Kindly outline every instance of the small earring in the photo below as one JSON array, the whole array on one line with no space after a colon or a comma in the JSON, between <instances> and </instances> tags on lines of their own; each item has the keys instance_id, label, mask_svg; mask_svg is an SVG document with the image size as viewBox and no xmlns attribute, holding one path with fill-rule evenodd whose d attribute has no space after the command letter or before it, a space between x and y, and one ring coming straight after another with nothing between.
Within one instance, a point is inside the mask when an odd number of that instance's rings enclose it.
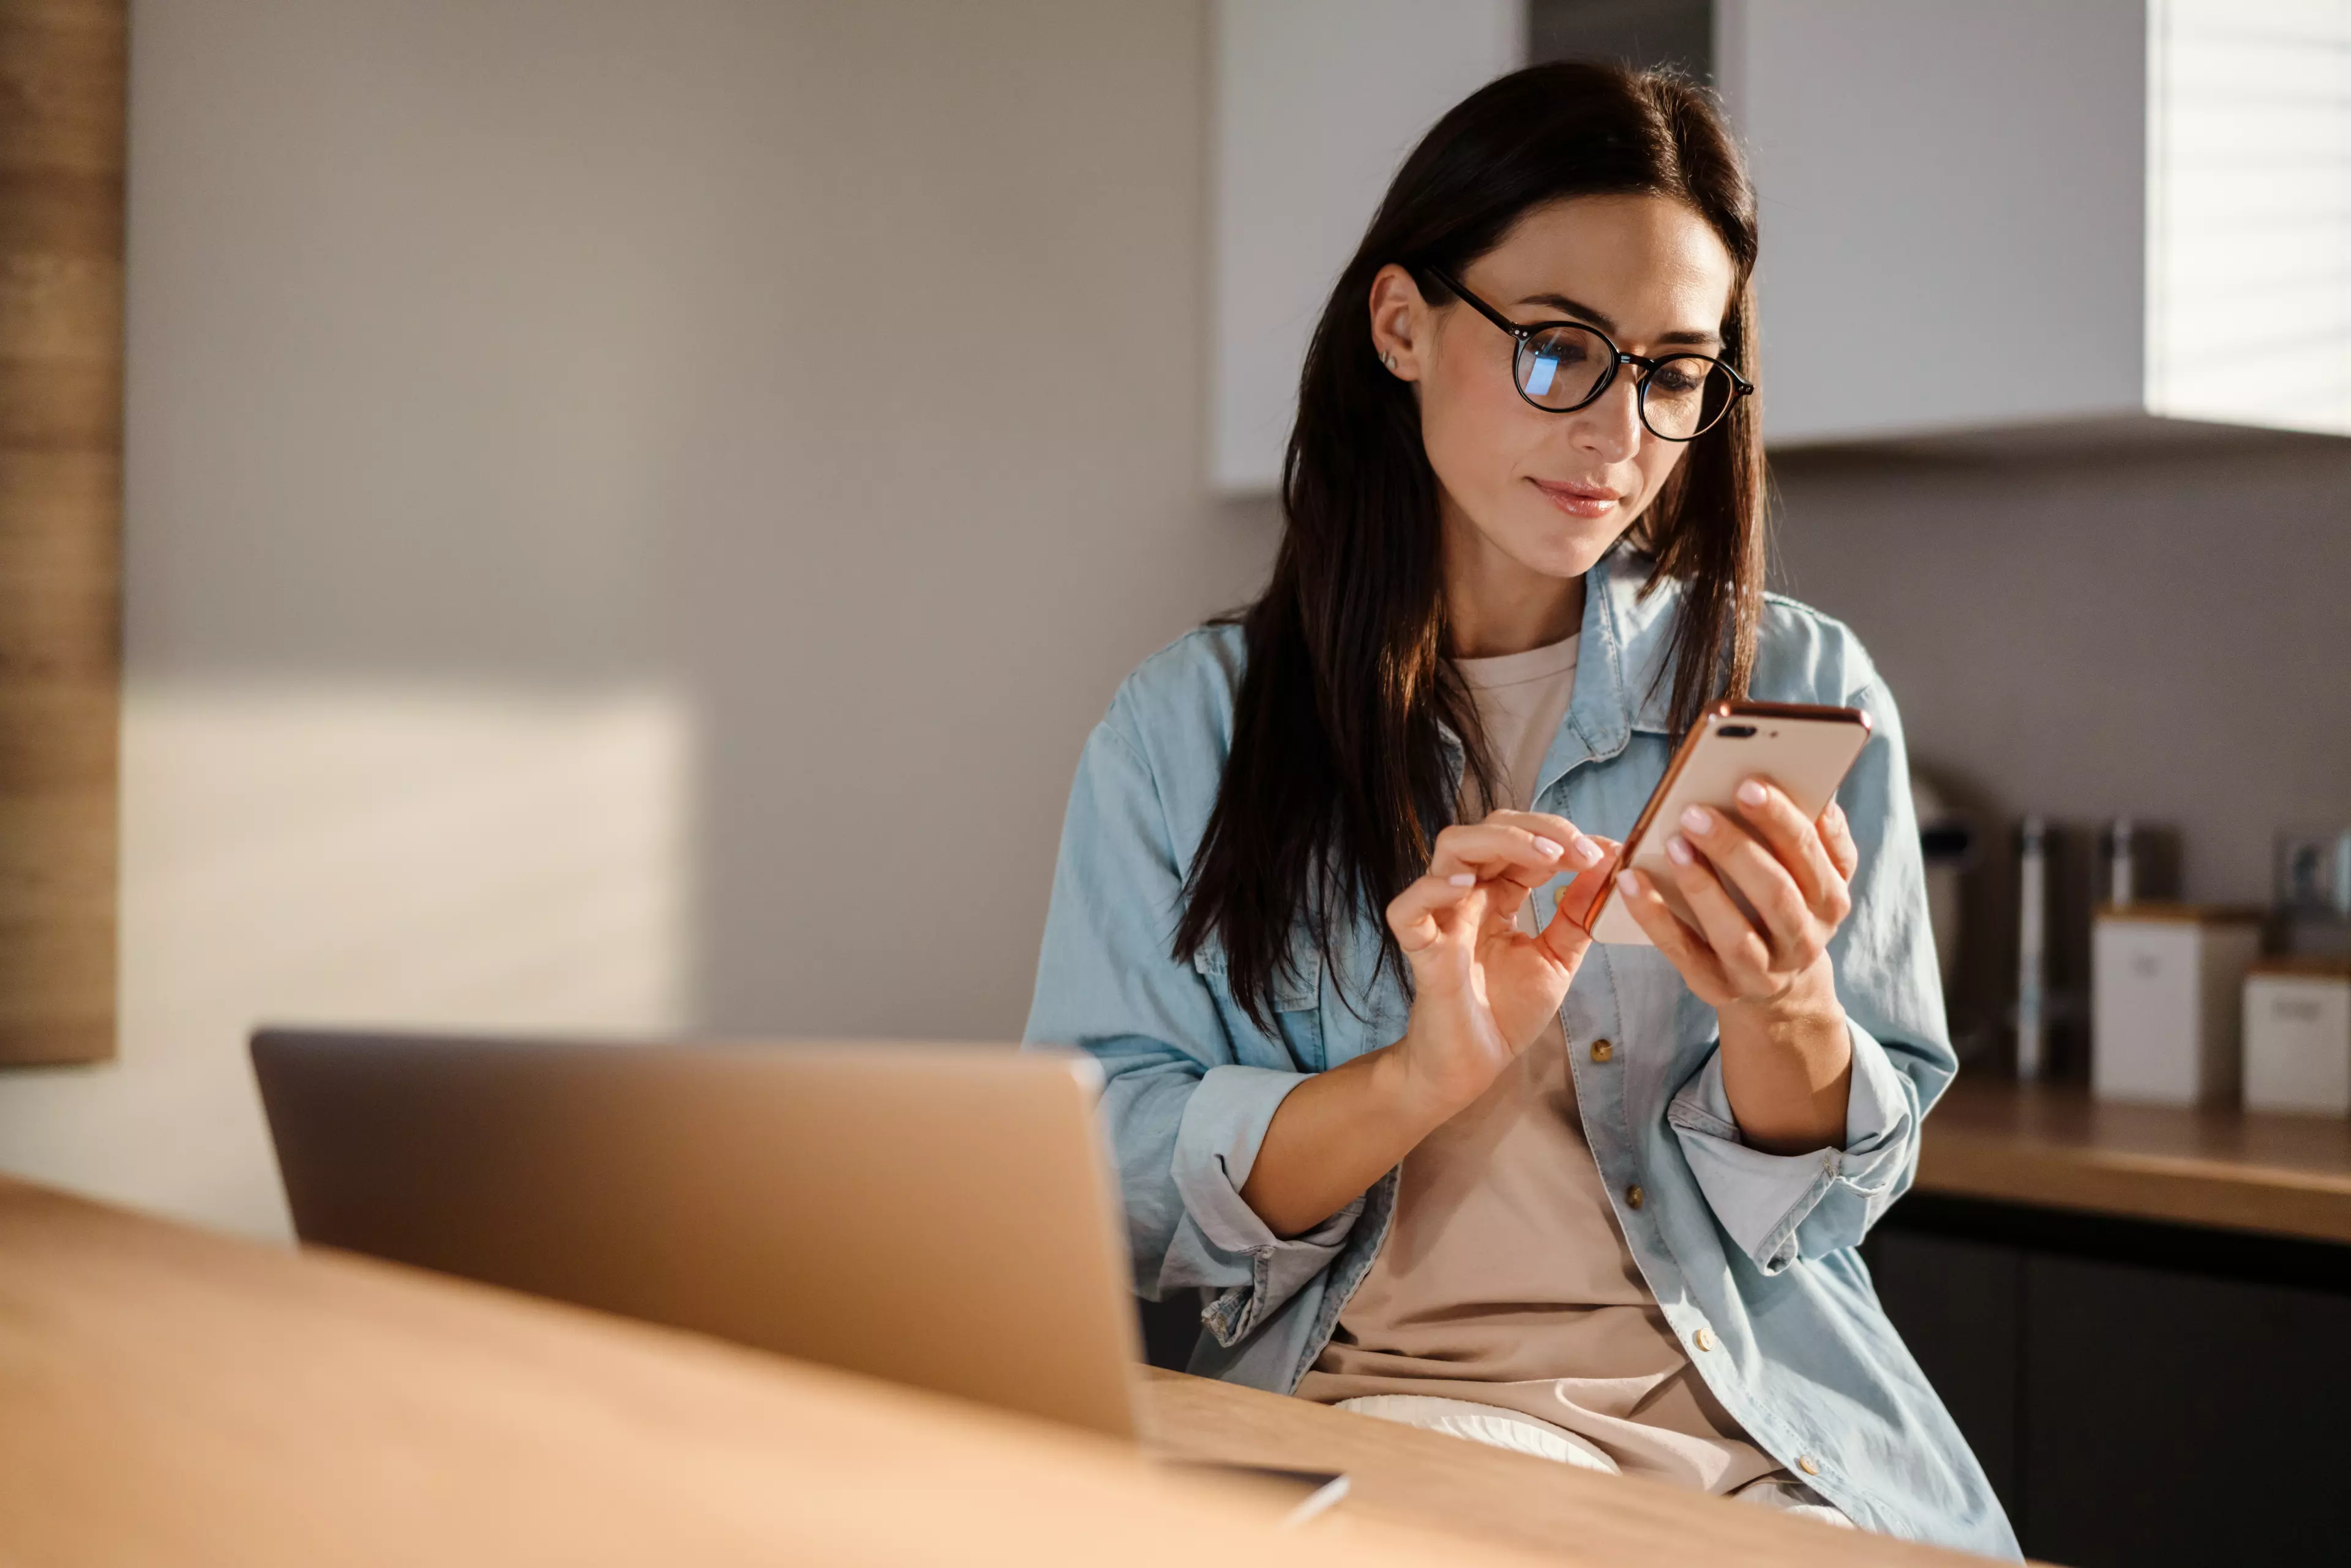
<instances>
[{"instance_id":1,"label":"small earring","mask_svg":"<svg viewBox=\"0 0 2351 1568\"><path fill-rule=\"evenodd\" d=\"M1392 373L1395 371L1395 361L1393 353L1383 350L1380 354L1380 360L1384 366Z\"/></svg>"}]
</instances>

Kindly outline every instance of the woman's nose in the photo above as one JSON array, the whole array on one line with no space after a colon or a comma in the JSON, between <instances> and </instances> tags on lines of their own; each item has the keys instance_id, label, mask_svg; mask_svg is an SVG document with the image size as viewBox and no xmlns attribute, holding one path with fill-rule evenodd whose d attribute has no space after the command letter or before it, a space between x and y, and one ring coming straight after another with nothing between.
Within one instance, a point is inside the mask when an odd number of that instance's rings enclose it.
<instances>
[{"instance_id":1,"label":"woman's nose","mask_svg":"<svg viewBox=\"0 0 2351 1568\"><path fill-rule=\"evenodd\" d=\"M1611 463L1628 461L1638 449L1642 434L1635 376L1621 373L1597 401L1572 416L1572 437L1579 446Z\"/></svg>"}]
</instances>

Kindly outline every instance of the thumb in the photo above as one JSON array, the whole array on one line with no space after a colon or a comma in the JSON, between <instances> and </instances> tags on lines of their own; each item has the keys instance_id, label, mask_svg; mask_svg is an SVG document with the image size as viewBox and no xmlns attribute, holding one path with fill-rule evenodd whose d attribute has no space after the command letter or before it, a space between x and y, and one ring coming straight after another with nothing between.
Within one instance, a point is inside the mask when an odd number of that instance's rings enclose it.
<instances>
[{"instance_id":1,"label":"thumb","mask_svg":"<svg viewBox=\"0 0 2351 1568\"><path fill-rule=\"evenodd\" d=\"M1552 919L1543 930L1542 939L1555 957L1572 970L1578 965L1593 941L1584 925L1593 905L1617 870L1623 846L1614 841L1593 836L1593 840L1604 852L1600 862L1580 873L1560 891Z\"/></svg>"},{"instance_id":2,"label":"thumb","mask_svg":"<svg viewBox=\"0 0 2351 1568\"><path fill-rule=\"evenodd\" d=\"M1556 960L1572 973L1579 967L1593 940L1589 932L1571 919L1563 906L1557 911L1541 934L1541 940Z\"/></svg>"}]
</instances>

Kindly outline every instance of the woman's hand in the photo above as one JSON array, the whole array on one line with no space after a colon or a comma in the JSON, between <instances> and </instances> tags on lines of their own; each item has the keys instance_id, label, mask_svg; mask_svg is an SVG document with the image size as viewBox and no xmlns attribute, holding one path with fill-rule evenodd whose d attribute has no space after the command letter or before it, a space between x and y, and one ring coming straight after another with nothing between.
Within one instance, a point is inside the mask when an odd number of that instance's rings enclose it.
<instances>
[{"instance_id":1,"label":"woman's hand","mask_svg":"<svg viewBox=\"0 0 2351 1568\"><path fill-rule=\"evenodd\" d=\"M1451 826L1438 835L1428 871L1392 901L1386 917L1414 974L1415 1001L1404 1039L1303 1079L1281 1099L1240 1189L1241 1197L1278 1237L1303 1235L1362 1193L1437 1127L1481 1094L1553 1017L1591 940L1581 924L1614 862L1616 844L1583 834L1562 817L1499 810L1475 826ZM1551 923L1539 936L1518 931L1515 919L1530 893L1565 870L1574 872Z\"/></svg>"},{"instance_id":2,"label":"woman's hand","mask_svg":"<svg viewBox=\"0 0 2351 1568\"><path fill-rule=\"evenodd\" d=\"M1695 930L1677 917L1646 876L1628 870L1618 880L1628 911L1701 999L1715 1007L1803 1003L1804 981L1827 968L1826 946L1852 908L1848 886L1859 858L1841 809L1832 802L1816 823L1806 821L1783 792L1764 781L1750 779L1738 790L1738 821L1700 806L1686 810L1667 847L1673 883L1698 922ZM1726 883L1742 894L1760 918L1750 918L1730 897Z\"/></svg>"},{"instance_id":3,"label":"woman's hand","mask_svg":"<svg viewBox=\"0 0 2351 1568\"><path fill-rule=\"evenodd\" d=\"M1699 998L1715 1008L1721 1023L1726 1089L1748 1142L1772 1152L1804 1152L1842 1142L1851 1046L1827 954L1828 943L1853 908L1849 887L1860 857L1841 808L1832 802L1816 821L1807 821L1782 791L1762 779L1740 785L1735 818L1700 807L1686 811L1667 846L1672 881L1696 922L1685 925L1646 875L1627 871L1617 881L1628 911ZM1733 887L1754 911L1751 917L1729 896Z\"/></svg>"},{"instance_id":4,"label":"woman's hand","mask_svg":"<svg viewBox=\"0 0 2351 1568\"><path fill-rule=\"evenodd\" d=\"M1565 817L1501 810L1475 825L1455 825L1439 832L1427 872L1401 893L1387 908L1386 919L1413 972L1414 1003L1405 1039L1390 1053L1401 1094L1441 1121L1475 1100L1553 1019L1591 940L1581 923L1614 862L1615 842L1583 834ZM1530 893L1564 871L1574 873L1549 924L1536 936L1519 930L1516 919Z\"/></svg>"}]
</instances>

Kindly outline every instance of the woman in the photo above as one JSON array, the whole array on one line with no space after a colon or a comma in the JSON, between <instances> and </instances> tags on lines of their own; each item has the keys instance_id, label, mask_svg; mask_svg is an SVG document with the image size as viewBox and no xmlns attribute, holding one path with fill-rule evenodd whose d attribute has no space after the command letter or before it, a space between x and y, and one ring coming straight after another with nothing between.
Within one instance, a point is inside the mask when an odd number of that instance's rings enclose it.
<instances>
[{"instance_id":1,"label":"woman","mask_svg":"<svg viewBox=\"0 0 2351 1568\"><path fill-rule=\"evenodd\" d=\"M1198 1292L1205 1331L1191 1369L1609 1470L1659 1478L1874 1529L2013 1556L2016 1543L1978 1465L1878 1306L1855 1247L1910 1179L1921 1116L1952 1075L1895 705L1855 638L1838 622L1763 592L1762 460L1753 400L1753 196L1709 102L1673 78L1552 64L1495 81L1446 116L1402 168L1312 336L1284 476L1286 534L1263 598L1152 657L1124 685L1083 753L1068 812L1028 1038L1079 1045L1101 1061L1140 1292ZM1810 822L1763 779L1741 788L1740 810L1676 823L1673 875L1698 920L1686 926L1637 873L1615 880L1655 947L1593 947L1577 921L1696 713L1723 693L1867 709L1875 737L1834 807Z\"/></svg>"}]
</instances>

